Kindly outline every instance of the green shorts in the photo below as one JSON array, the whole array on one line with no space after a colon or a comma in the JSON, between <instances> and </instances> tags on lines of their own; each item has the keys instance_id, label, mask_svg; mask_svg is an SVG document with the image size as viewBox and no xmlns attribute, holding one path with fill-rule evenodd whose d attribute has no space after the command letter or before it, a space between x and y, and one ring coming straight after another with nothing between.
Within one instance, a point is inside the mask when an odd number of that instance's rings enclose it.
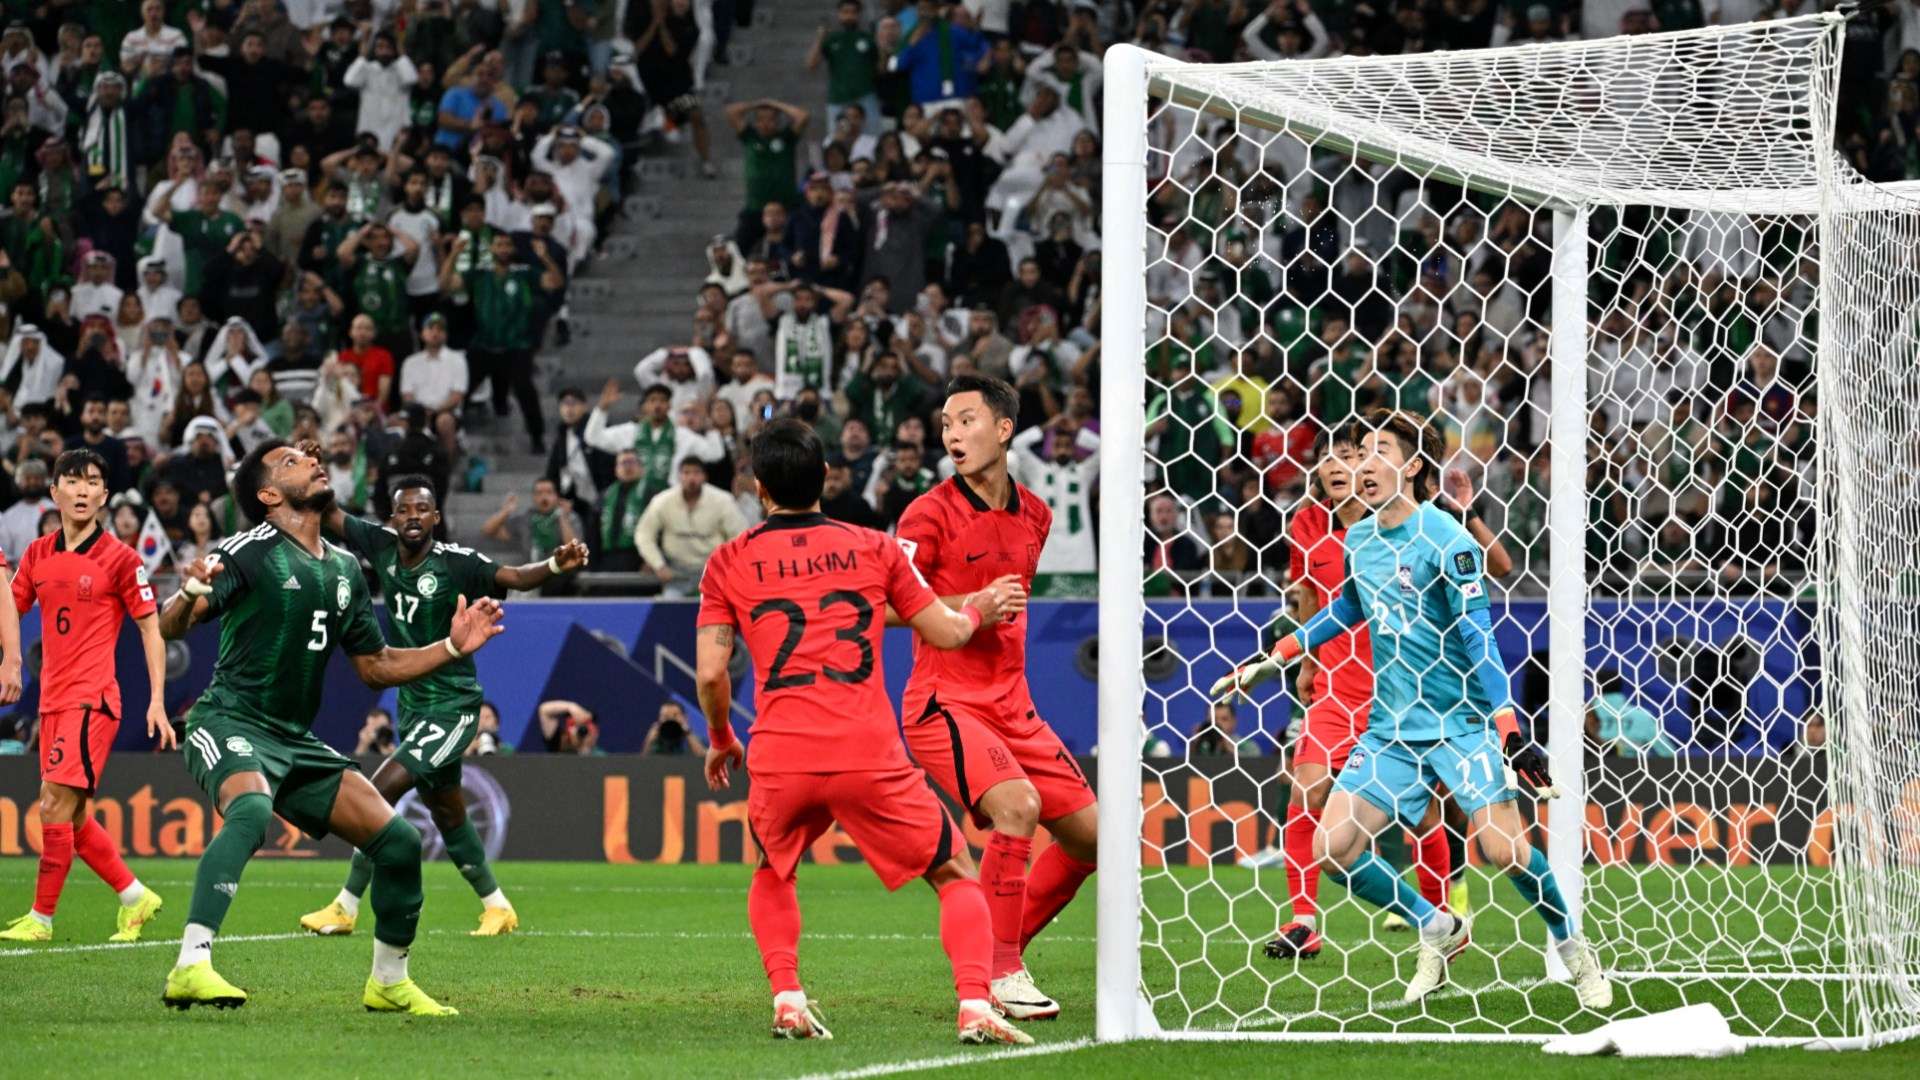
<instances>
[{"instance_id":1,"label":"green shorts","mask_svg":"<svg viewBox=\"0 0 1920 1080\"><path fill-rule=\"evenodd\" d=\"M398 720L400 738L392 756L413 776L418 789L433 791L459 787L462 778L461 765L463 755L477 735L478 707L471 711L433 715L401 713Z\"/></svg>"},{"instance_id":2,"label":"green shorts","mask_svg":"<svg viewBox=\"0 0 1920 1080\"><path fill-rule=\"evenodd\" d=\"M221 787L232 774L247 771L262 773L270 789L275 813L313 837L324 837L343 773L358 765L307 731L293 738L269 730L252 721L207 708L196 707L189 712L182 749L191 775L217 807Z\"/></svg>"}]
</instances>

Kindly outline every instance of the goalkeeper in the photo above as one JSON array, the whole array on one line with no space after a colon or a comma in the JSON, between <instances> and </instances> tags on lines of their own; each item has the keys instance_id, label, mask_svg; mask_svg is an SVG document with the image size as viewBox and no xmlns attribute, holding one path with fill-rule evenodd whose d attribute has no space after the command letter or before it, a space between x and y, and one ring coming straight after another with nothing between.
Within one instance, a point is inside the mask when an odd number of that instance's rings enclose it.
<instances>
[{"instance_id":1,"label":"goalkeeper","mask_svg":"<svg viewBox=\"0 0 1920 1080\"><path fill-rule=\"evenodd\" d=\"M1362 899L1400 915L1420 930L1418 961L1404 1000L1416 1002L1446 982L1448 961L1468 940L1468 920L1433 905L1372 850L1372 841L1393 823L1413 827L1423 819L1435 784L1444 784L1465 813L1487 864L1501 869L1546 923L1583 1007L1605 1009L1613 995L1593 949L1578 932L1543 853L1528 844L1514 794L1523 781L1540 799L1556 795L1540 752L1520 734L1510 696L1510 680L1495 646L1483 576L1483 549L1457 520L1420 497L1424 472L1436 469L1437 436L1430 425L1407 414L1381 410L1369 415L1355 434L1361 453L1359 496L1375 513L1347 530L1347 586L1299 630L1281 639L1270 654L1220 679L1212 689L1216 698L1242 693L1337 634L1366 621L1372 641L1376 689L1368 728L1339 774L1315 837L1314 854L1326 873Z\"/></svg>"}]
</instances>

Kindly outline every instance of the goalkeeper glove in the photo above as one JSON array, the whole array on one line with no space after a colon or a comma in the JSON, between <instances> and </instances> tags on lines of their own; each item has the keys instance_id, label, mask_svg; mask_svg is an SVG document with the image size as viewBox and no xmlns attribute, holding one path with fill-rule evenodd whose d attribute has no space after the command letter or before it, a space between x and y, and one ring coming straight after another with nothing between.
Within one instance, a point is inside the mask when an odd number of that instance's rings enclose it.
<instances>
[{"instance_id":1,"label":"goalkeeper glove","mask_svg":"<svg viewBox=\"0 0 1920 1080\"><path fill-rule=\"evenodd\" d=\"M1303 651L1296 637L1290 635L1280 639L1271 652L1237 667L1214 683L1209 692L1211 700L1227 702L1246 697L1253 688L1271 679L1300 656Z\"/></svg>"},{"instance_id":2,"label":"goalkeeper glove","mask_svg":"<svg viewBox=\"0 0 1920 1080\"><path fill-rule=\"evenodd\" d=\"M1530 742L1519 732L1517 721L1511 708L1503 708L1495 713L1493 718L1496 729L1502 734L1505 757L1504 776L1507 787L1515 791L1530 791L1536 798L1544 800L1557 798L1559 794L1550 777L1546 759L1538 747Z\"/></svg>"}]
</instances>

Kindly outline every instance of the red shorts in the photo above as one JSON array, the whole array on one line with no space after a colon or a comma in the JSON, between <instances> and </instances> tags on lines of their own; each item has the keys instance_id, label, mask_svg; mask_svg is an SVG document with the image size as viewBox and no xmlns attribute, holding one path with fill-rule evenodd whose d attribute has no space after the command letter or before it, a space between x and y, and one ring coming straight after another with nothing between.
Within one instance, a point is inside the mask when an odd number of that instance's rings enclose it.
<instances>
[{"instance_id":1,"label":"red shorts","mask_svg":"<svg viewBox=\"0 0 1920 1080\"><path fill-rule=\"evenodd\" d=\"M90 792L96 789L111 750L120 721L92 705L42 714L40 721L41 773L43 780Z\"/></svg>"},{"instance_id":2,"label":"red shorts","mask_svg":"<svg viewBox=\"0 0 1920 1080\"><path fill-rule=\"evenodd\" d=\"M802 854L837 821L889 891L939 867L960 851L963 842L958 829L919 769L907 768L889 772L783 773L750 776L748 803L749 826L766 862L784 878L792 879Z\"/></svg>"},{"instance_id":3,"label":"red shorts","mask_svg":"<svg viewBox=\"0 0 1920 1080\"><path fill-rule=\"evenodd\" d=\"M1369 707L1352 708L1336 697L1329 695L1312 702L1308 707L1304 724L1294 746L1294 763L1319 763L1336 775L1343 768L1360 735L1366 731Z\"/></svg>"},{"instance_id":4,"label":"red shorts","mask_svg":"<svg viewBox=\"0 0 1920 1080\"><path fill-rule=\"evenodd\" d=\"M936 694L916 719L904 725L905 743L916 761L950 797L965 807L978 827L991 828L991 821L977 810L977 802L985 792L1004 781L1025 779L1039 793L1041 822L1055 821L1095 803L1095 795L1074 758L1051 728L1039 719L1029 702L1013 702L998 718L979 706L940 703Z\"/></svg>"}]
</instances>

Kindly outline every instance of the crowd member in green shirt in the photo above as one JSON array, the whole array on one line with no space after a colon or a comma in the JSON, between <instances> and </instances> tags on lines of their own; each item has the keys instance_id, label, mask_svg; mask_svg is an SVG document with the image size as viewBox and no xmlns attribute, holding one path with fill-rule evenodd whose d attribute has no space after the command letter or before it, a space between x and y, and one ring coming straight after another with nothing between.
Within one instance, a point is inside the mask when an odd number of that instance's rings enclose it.
<instances>
[{"instance_id":1,"label":"crowd member in green shirt","mask_svg":"<svg viewBox=\"0 0 1920 1080\"><path fill-rule=\"evenodd\" d=\"M837 9L837 27L831 30L823 23L820 27L806 61L808 71L817 70L824 61L827 68L828 125L832 125L846 106L859 105L870 119L880 115L879 99L875 91L878 49L873 36L861 26L861 5L858 0L840 0Z\"/></svg>"},{"instance_id":2,"label":"crowd member in green shirt","mask_svg":"<svg viewBox=\"0 0 1920 1080\"><path fill-rule=\"evenodd\" d=\"M40 212L38 191L31 179L15 181L10 193L11 215L0 222L0 243L12 268L17 269L25 280L31 296L44 301L52 289L68 284L64 246L51 218Z\"/></svg>"},{"instance_id":3,"label":"crowd member in green shirt","mask_svg":"<svg viewBox=\"0 0 1920 1080\"><path fill-rule=\"evenodd\" d=\"M203 180L196 189L195 209L186 211L173 211L170 198L156 199L153 203L157 216L182 239L186 266L183 293L187 296L198 296L202 291L205 268L210 261L225 252L232 239L246 228L240 217L221 208L223 189L217 184ZM177 186L181 181L175 180L168 187Z\"/></svg>"},{"instance_id":4,"label":"crowd member in green shirt","mask_svg":"<svg viewBox=\"0 0 1920 1080\"><path fill-rule=\"evenodd\" d=\"M797 205L796 164L809 121L808 110L769 98L751 102L735 102L726 106L726 118L743 145L746 198L741 214L743 232L749 231L768 202L779 202L787 206Z\"/></svg>"},{"instance_id":5,"label":"crowd member in green shirt","mask_svg":"<svg viewBox=\"0 0 1920 1080\"><path fill-rule=\"evenodd\" d=\"M490 239L491 268L481 271L460 272L470 235L464 232L455 238L453 256L442 265L440 283L443 296L463 291L470 297L475 328L467 350L474 389L484 379L490 379L495 416L506 416L509 389L519 404L534 453L545 454L543 413L539 393L533 383L533 357L540 291L553 292L563 287L564 276L543 245L534 245L532 251L542 265L541 271L517 261L516 244L510 235L495 232Z\"/></svg>"},{"instance_id":6,"label":"crowd member in green shirt","mask_svg":"<svg viewBox=\"0 0 1920 1080\"><path fill-rule=\"evenodd\" d=\"M375 220L351 232L339 246L336 255L349 281L350 298L355 310L373 320L376 334L375 342L398 360L412 354L414 346L406 284L420 244L408 235Z\"/></svg>"}]
</instances>

